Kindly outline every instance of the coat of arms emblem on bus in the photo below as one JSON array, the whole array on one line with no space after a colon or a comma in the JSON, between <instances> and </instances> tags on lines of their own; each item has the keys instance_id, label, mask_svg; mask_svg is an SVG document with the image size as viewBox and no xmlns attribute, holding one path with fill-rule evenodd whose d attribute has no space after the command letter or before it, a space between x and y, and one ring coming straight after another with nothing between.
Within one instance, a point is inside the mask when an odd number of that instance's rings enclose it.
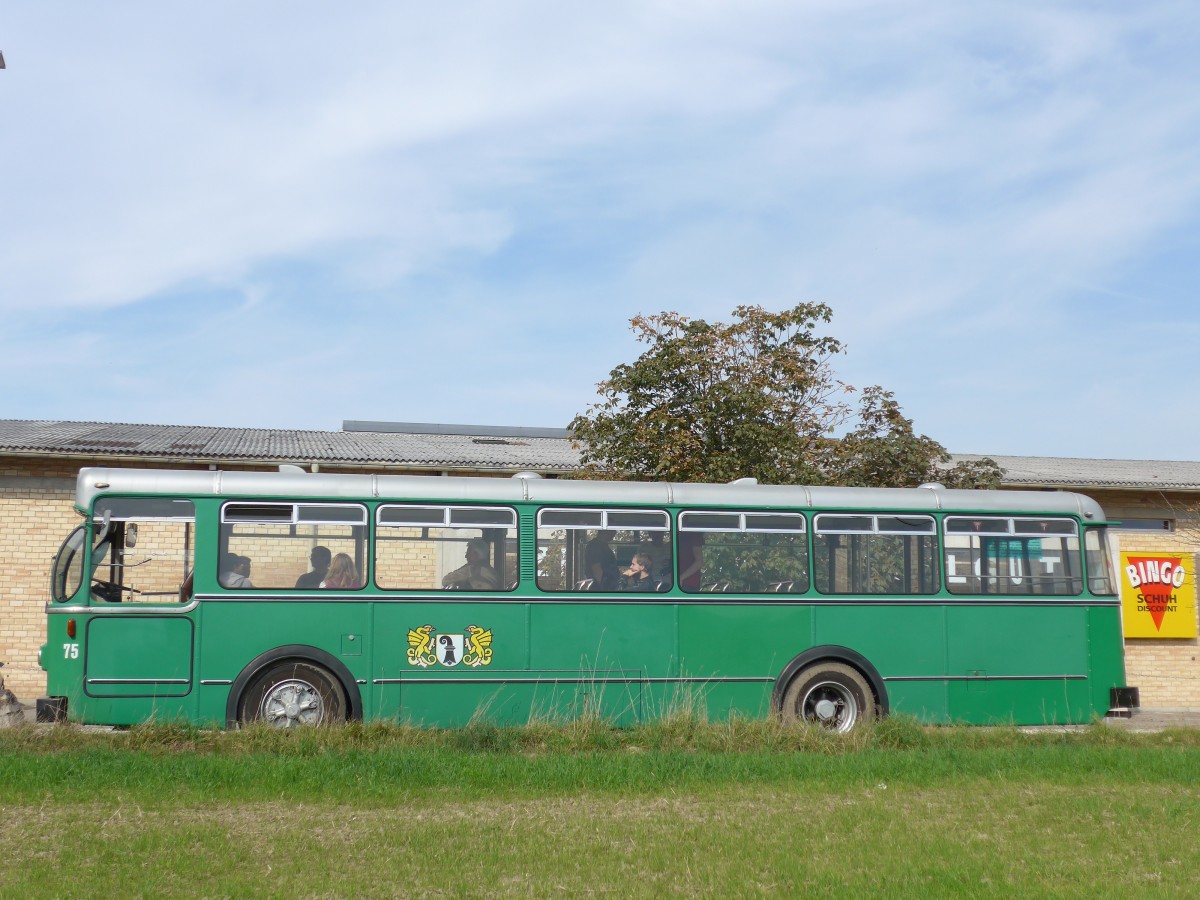
<instances>
[{"instance_id":1,"label":"coat of arms emblem on bus","mask_svg":"<svg viewBox=\"0 0 1200 900\"><path fill-rule=\"evenodd\" d=\"M432 625L427 624L408 631L408 644L407 657L409 665L425 668L436 665L451 667L461 664L467 667L489 666L492 658L492 632L477 625L468 625L464 634L439 634Z\"/></svg>"}]
</instances>

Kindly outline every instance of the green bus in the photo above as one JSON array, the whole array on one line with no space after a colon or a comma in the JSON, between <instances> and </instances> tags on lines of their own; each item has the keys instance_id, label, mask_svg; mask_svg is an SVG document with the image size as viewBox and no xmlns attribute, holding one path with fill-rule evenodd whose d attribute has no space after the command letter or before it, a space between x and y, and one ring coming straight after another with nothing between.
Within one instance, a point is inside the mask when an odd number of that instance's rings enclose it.
<instances>
[{"instance_id":1,"label":"green bus","mask_svg":"<svg viewBox=\"0 0 1200 900\"><path fill-rule=\"evenodd\" d=\"M1125 681L1120 610L1103 512L1092 499L1066 492L962 491L931 484L911 489L768 486L747 479L724 485L575 481L524 474L506 478L309 473L294 465L274 472L85 468L79 472L75 505L83 518L53 560L46 643L39 654L49 693L37 702L40 720L121 725L164 719L227 727L258 720L282 727L381 719L431 726L561 720L590 714L629 724L684 710L710 718L782 716L844 731L893 711L933 723L1080 724L1137 703Z\"/></svg>"}]
</instances>

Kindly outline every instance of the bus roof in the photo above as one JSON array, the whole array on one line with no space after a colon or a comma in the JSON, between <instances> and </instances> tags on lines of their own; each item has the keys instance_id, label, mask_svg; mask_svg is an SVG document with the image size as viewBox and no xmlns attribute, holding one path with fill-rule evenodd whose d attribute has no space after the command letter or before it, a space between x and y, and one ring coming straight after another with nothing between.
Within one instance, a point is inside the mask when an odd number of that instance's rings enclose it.
<instances>
[{"instance_id":1,"label":"bus roof","mask_svg":"<svg viewBox=\"0 0 1200 900\"><path fill-rule=\"evenodd\" d=\"M521 475L505 478L445 476L345 474L310 474L295 466L279 472L246 472L89 467L79 470L75 503L81 511L88 511L97 497L108 494L129 494L268 499L374 499L415 501L512 503L519 502L707 507L734 507L994 512L1074 515L1096 523L1105 520L1100 505L1087 496L1061 491L954 490L935 486L915 488L866 488L778 485L760 485L749 479L727 484L601 481L552 479Z\"/></svg>"}]
</instances>

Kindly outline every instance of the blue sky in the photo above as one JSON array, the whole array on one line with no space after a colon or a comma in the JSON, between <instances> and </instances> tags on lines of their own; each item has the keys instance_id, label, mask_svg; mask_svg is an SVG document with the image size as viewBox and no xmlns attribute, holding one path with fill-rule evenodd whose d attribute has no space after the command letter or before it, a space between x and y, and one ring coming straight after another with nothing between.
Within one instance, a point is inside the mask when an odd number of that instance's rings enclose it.
<instances>
[{"instance_id":1,"label":"blue sky","mask_svg":"<svg viewBox=\"0 0 1200 900\"><path fill-rule=\"evenodd\" d=\"M783 308L808 299L834 308L831 332L849 347L835 368L848 383L889 387L918 428L955 452L1176 459L1199 458L1200 218L1200 7L1188 2L720 2L665 0L587 4L510 0L504 3L65 3L8 5L0 21L0 309L0 417L336 429L345 418L562 427L595 398L595 382L637 353L628 318L665 309L722 321L740 302Z\"/></svg>"}]
</instances>

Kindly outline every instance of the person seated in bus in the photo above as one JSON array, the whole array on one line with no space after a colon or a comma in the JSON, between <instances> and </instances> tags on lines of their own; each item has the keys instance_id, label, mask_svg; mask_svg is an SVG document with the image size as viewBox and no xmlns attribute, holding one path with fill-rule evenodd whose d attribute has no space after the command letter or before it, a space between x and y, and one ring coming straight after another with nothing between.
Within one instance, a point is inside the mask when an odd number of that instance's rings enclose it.
<instances>
[{"instance_id":1,"label":"person seated in bus","mask_svg":"<svg viewBox=\"0 0 1200 900\"><path fill-rule=\"evenodd\" d=\"M664 532L649 532L637 551L649 555L652 561L650 569L651 576L655 579L670 579L672 574L672 556L670 544L663 540Z\"/></svg>"},{"instance_id":2,"label":"person seated in bus","mask_svg":"<svg viewBox=\"0 0 1200 900\"><path fill-rule=\"evenodd\" d=\"M344 553L333 556L325 577L320 583L319 587L323 589L340 589L355 590L361 587L362 583L353 561L349 555Z\"/></svg>"},{"instance_id":3,"label":"person seated in bus","mask_svg":"<svg viewBox=\"0 0 1200 900\"><path fill-rule=\"evenodd\" d=\"M222 573L219 578L219 583L226 588L238 589L255 587L250 580L251 562L250 558L229 552L224 555L222 563Z\"/></svg>"},{"instance_id":4,"label":"person seated in bus","mask_svg":"<svg viewBox=\"0 0 1200 900\"><path fill-rule=\"evenodd\" d=\"M585 562L587 574L592 580L591 591L613 591L619 589L620 571L615 555L610 543L615 532L611 530L600 530L585 546Z\"/></svg>"},{"instance_id":5,"label":"person seated in bus","mask_svg":"<svg viewBox=\"0 0 1200 900\"><path fill-rule=\"evenodd\" d=\"M699 592L701 588L701 578L703 567L703 550L704 534L700 532L688 531L681 531L679 535L679 577L681 587L688 592Z\"/></svg>"},{"instance_id":6,"label":"person seated in bus","mask_svg":"<svg viewBox=\"0 0 1200 900\"><path fill-rule=\"evenodd\" d=\"M655 591L657 587L656 579L652 575L653 560L649 554L642 552L638 552L633 557L629 567L622 572L626 579L622 590L637 591Z\"/></svg>"},{"instance_id":7,"label":"person seated in bus","mask_svg":"<svg viewBox=\"0 0 1200 900\"><path fill-rule=\"evenodd\" d=\"M331 563L332 554L328 547L317 545L310 551L310 560L312 571L302 574L295 583L295 587L299 589L317 589L325 578Z\"/></svg>"},{"instance_id":8,"label":"person seated in bus","mask_svg":"<svg viewBox=\"0 0 1200 900\"><path fill-rule=\"evenodd\" d=\"M500 585L498 573L488 562L488 543L481 538L473 538L467 541L465 553L466 563L443 577L442 582L443 588L455 590L474 590L487 591L498 590Z\"/></svg>"}]
</instances>

